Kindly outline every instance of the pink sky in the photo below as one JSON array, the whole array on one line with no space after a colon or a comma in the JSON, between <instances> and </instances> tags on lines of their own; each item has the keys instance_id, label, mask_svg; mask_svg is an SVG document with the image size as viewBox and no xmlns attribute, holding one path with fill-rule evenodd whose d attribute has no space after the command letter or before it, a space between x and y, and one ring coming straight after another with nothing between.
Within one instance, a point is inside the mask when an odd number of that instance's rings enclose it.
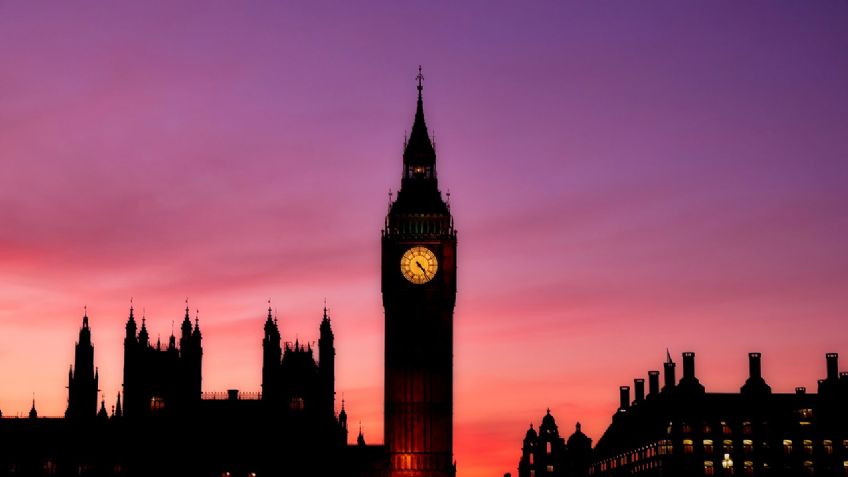
<instances>
[{"instance_id":1,"label":"pink sky","mask_svg":"<svg viewBox=\"0 0 848 477\"><path fill-rule=\"evenodd\" d=\"M41 415L64 413L67 374L84 304L88 306L103 391L111 404L121 384L121 342L130 296L146 312L152 337L168 338L172 320L180 321L185 297L199 310L204 339L204 391L259 390L262 328L267 298L278 311L284 339L316 340L324 297L330 306L337 340L337 391L344 394L353 425L361 420L368 443L382 439L382 310L379 289L379 238L389 190L399 187L403 133L413 124L416 66L424 64L426 120L436 138L441 188L450 191L459 235L459 293L456 314L456 455L461 476L515 473L522 434L550 406L566 436L576 420L597 441L617 404L617 387L658 368L665 352L696 351L698 375L709 391L734 391L745 381L748 351L764 352L764 375L776 392L814 384L824 373L824 352L840 352L847 360L848 254L848 3L714 2L698 6L676 2L509 5L489 2L419 4L390 2L355 7L347 3L313 2L299 8L274 2L234 2L0 3L0 371L0 409L7 416L27 412L34 391Z\"/></svg>"}]
</instances>

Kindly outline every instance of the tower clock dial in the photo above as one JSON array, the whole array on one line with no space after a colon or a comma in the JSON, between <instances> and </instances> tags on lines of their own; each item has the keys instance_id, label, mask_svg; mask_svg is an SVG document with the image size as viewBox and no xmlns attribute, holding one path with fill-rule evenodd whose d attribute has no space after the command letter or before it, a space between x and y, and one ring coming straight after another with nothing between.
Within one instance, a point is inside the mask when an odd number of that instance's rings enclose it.
<instances>
[{"instance_id":1,"label":"tower clock dial","mask_svg":"<svg viewBox=\"0 0 848 477\"><path fill-rule=\"evenodd\" d=\"M423 284L432 280L436 273L438 268L438 262L436 256L430 249L420 246L416 246L407 250L401 258L400 265L403 276L410 282L416 284Z\"/></svg>"}]
</instances>

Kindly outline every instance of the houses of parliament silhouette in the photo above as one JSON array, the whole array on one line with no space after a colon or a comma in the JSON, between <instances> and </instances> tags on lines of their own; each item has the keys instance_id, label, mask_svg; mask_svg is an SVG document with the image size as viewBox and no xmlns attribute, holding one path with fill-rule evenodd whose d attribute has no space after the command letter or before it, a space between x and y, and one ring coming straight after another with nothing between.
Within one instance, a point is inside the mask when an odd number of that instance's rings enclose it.
<instances>
[{"instance_id":1,"label":"houses of parliament silhouette","mask_svg":"<svg viewBox=\"0 0 848 477\"><path fill-rule=\"evenodd\" d=\"M110 414L103 399L98 403L98 376L88 312L84 314L68 383L68 405L65 418L39 418L34 401L28 418L0 418L0 475L51 476L125 476L176 475L240 477L271 476L308 476L453 477L457 473L452 451L453 397L453 316L456 294L456 234L451 213L439 190L436 171L436 153L424 120L421 71L419 66L417 107L410 135L404 146L401 188L389 208L382 233L382 293L385 317L384 445L367 445L360 430L356 444L348 445L348 418L343 400L336 414L334 334L326 306L320 321L317 351L308 344L283 343L280 328L269 307L263 330L262 391L254 393L202 393L203 338L198 317L192 320L187 305L177 337L172 334L167 344L151 343L144 316L139 321L130 305L124 340L123 393L118 395Z\"/></svg>"}]
</instances>

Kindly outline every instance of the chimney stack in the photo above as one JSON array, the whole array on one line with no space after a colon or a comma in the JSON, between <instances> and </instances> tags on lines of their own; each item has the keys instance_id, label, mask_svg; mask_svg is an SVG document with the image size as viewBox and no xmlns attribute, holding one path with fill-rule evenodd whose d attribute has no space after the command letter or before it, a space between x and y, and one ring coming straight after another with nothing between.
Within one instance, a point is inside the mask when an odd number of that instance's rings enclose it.
<instances>
[{"instance_id":1,"label":"chimney stack","mask_svg":"<svg viewBox=\"0 0 848 477\"><path fill-rule=\"evenodd\" d=\"M838 353L826 353L827 367L827 381L836 381L838 378Z\"/></svg>"},{"instance_id":2,"label":"chimney stack","mask_svg":"<svg viewBox=\"0 0 848 477\"><path fill-rule=\"evenodd\" d=\"M630 405L630 386L620 386L620 406L619 411L625 411L629 409Z\"/></svg>"},{"instance_id":3,"label":"chimney stack","mask_svg":"<svg viewBox=\"0 0 848 477\"><path fill-rule=\"evenodd\" d=\"M796 387L795 389L796 395L802 395L806 394L806 387Z\"/></svg>"},{"instance_id":4,"label":"chimney stack","mask_svg":"<svg viewBox=\"0 0 848 477\"><path fill-rule=\"evenodd\" d=\"M693 352L683 352L683 379L687 380L691 380L695 378L695 365L694 356L695 356Z\"/></svg>"},{"instance_id":5,"label":"chimney stack","mask_svg":"<svg viewBox=\"0 0 848 477\"><path fill-rule=\"evenodd\" d=\"M649 378L649 396L654 396L658 395L660 390L659 383L659 379L660 371L653 370L648 372Z\"/></svg>"},{"instance_id":6,"label":"chimney stack","mask_svg":"<svg viewBox=\"0 0 848 477\"><path fill-rule=\"evenodd\" d=\"M753 380L758 380L762 378L761 361L761 354L759 353L753 352L749 354L749 377Z\"/></svg>"},{"instance_id":7,"label":"chimney stack","mask_svg":"<svg viewBox=\"0 0 848 477\"><path fill-rule=\"evenodd\" d=\"M663 391L672 390L675 386L676 381L675 372L676 364L671 359L670 355L669 353L667 360L664 364L664 384Z\"/></svg>"},{"instance_id":8,"label":"chimney stack","mask_svg":"<svg viewBox=\"0 0 848 477\"><path fill-rule=\"evenodd\" d=\"M644 401L645 397L645 380L641 378L636 378L638 379L634 379L634 383L635 403L640 403Z\"/></svg>"},{"instance_id":9,"label":"chimney stack","mask_svg":"<svg viewBox=\"0 0 848 477\"><path fill-rule=\"evenodd\" d=\"M761 353L755 352L751 352L749 355L749 377L741 389L741 393L746 394L751 396L756 395L771 394L771 388L762 377L761 358Z\"/></svg>"}]
</instances>

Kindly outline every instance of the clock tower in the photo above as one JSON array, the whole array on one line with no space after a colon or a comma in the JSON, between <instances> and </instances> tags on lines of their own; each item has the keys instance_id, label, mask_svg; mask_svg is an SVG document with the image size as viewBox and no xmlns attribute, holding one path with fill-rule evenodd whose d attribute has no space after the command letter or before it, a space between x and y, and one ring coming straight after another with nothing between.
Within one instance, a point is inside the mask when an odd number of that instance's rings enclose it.
<instances>
[{"instance_id":1,"label":"clock tower","mask_svg":"<svg viewBox=\"0 0 848 477\"><path fill-rule=\"evenodd\" d=\"M382 235L382 293L385 316L385 403L384 414L385 444L389 454L390 476L395 477L445 477L455 475L452 450L453 384L453 316L456 294L456 234L449 208L438 189L435 151L424 120L421 70L419 66L417 108L411 133L405 145L401 186L396 198L390 205Z\"/></svg>"}]
</instances>

